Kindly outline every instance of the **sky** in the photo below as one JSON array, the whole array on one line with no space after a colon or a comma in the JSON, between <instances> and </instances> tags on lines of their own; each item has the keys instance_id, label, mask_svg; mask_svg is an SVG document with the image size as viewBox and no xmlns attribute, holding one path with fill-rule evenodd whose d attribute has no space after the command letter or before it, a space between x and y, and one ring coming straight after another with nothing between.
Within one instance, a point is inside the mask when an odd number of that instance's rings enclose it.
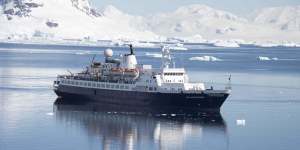
<instances>
[{"instance_id":1,"label":"sky","mask_svg":"<svg viewBox=\"0 0 300 150\"><path fill-rule=\"evenodd\" d=\"M112 5L116 7L124 12L131 14L138 15L144 15L163 12L168 12L173 11L177 8L181 6L193 4L204 4L214 8L227 11L242 16L248 15L255 10L260 9L266 7L283 6L294 5L300 5L300 0L125 0L91 0L93 5L98 8L103 8L107 5Z\"/></svg>"}]
</instances>

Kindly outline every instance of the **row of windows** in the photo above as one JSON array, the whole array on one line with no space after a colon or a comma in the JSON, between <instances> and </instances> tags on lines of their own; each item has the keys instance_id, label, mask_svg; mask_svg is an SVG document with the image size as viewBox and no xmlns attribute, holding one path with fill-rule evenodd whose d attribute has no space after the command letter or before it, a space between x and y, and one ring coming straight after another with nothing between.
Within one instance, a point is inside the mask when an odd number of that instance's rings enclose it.
<instances>
[{"instance_id":1,"label":"row of windows","mask_svg":"<svg viewBox=\"0 0 300 150\"><path fill-rule=\"evenodd\" d=\"M183 76L185 74L181 73L164 73L165 76Z\"/></svg>"},{"instance_id":2,"label":"row of windows","mask_svg":"<svg viewBox=\"0 0 300 150\"><path fill-rule=\"evenodd\" d=\"M146 80L146 83L152 83L152 80ZM156 83L156 80L154 80L154 83Z\"/></svg>"},{"instance_id":3,"label":"row of windows","mask_svg":"<svg viewBox=\"0 0 300 150\"><path fill-rule=\"evenodd\" d=\"M181 88L175 89L177 88L169 88L171 89L165 88L165 90L170 91L168 90L175 91L183 91L183 89Z\"/></svg>"},{"instance_id":4,"label":"row of windows","mask_svg":"<svg viewBox=\"0 0 300 150\"><path fill-rule=\"evenodd\" d=\"M164 80L168 83L172 83L172 80ZM182 80L178 80L178 82L182 83L184 81ZM174 80L174 82L175 82L175 81Z\"/></svg>"},{"instance_id":5,"label":"row of windows","mask_svg":"<svg viewBox=\"0 0 300 150\"><path fill-rule=\"evenodd\" d=\"M148 87L149 91L157 91L157 88L155 87L149 87L149 89Z\"/></svg>"},{"instance_id":6,"label":"row of windows","mask_svg":"<svg viewBox=\"0 0 300 150\"><path fill-rule=\"evenodd\" d=\"M102 88L109 88L124 89L129 89L129 86L125 85L117 85L111 84L97 83L85 82L75 81L65 80L60 81L64 84L78 85L81 86L95 87Z\"/></svg>"}]
</instances>

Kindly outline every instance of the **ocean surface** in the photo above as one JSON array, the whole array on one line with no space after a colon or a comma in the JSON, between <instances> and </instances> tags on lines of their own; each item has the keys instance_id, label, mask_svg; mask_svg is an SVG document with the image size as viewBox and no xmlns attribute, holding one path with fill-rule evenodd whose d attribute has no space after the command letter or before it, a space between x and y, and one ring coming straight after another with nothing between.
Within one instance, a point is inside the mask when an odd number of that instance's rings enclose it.
<instances>
[{"instance_id":1,"label":"ocean surface","mask_svg":"<svg viewBox=\"0 0 300 150\"><path fill-rule=\"evenodd\" d=\"M161 149L222 150L292 150L299 149L300 125L300 48L294 48L225 48L210 48L206 47L183 51L172 51L176 67L185 67L192 81L206 82L207 87L213 86L221 89L225 87L231 74L233 93L223 105L220 114L214 115L203 114L197 117L172 114L140 115L106 111L99 111L75 104L60 104L56 102L57 97L52 90L52 84L58 74L66 74L80 71L91 62L94 55L97 61L102 61L104 47L73 47L69 48L28 46L24 47L11 44L0 44L0 150L79 150L136 149L149 150ZM144 64L150 64L157 68L160 67L160 50L153 48L136 48L138 62ZM117 56L121 54L128 53L128 49L113 47L114 55Z\"/></svg>"}]
</instances>

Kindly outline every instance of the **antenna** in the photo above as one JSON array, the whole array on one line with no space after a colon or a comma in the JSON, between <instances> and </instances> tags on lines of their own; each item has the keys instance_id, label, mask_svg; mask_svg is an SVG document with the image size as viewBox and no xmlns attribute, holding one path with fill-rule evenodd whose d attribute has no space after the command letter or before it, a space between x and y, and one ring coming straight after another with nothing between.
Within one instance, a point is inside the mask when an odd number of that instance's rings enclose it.
<instances>
[{"instance_id":1,"label":"antenna","mask_svg":"<svg viewBox=\"0 0 300 150\"><path fill-rule=\"evenodd\" d=\"M91 62L92 64L94 62L96 55L97 54L94 54Z\"/></svg>"},{"instance_id":2,"label":"antenna","mask_svg":"<svg viewBox=\"0 0 300 150\"><path fill-rule=\"evenodd\" d=\"M71 76L75 75L69 70L67 70L70 74Z\"/></svg>"}]
</instances>

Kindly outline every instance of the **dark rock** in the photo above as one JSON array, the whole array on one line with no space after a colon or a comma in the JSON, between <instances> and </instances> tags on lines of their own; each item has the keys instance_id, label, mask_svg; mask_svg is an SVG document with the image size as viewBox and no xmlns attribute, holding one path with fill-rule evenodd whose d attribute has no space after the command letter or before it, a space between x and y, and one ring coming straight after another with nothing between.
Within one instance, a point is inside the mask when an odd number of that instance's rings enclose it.
<instances>
[{"instance_id":1,"label":"dark rock","mask_svg":"<svg viewBox=\"0 0 300 150\"><path fill-rule=\"evenodd\" d=\"M9 10L5 10L4 13L5 14L14 15L15 11L14 13L14 9L7 9Z\"/></svg>"},{"instance_id":2,"label":"dark rock","mask_svg":"<svg viewBox=\"0 0 300 150\"><path fill-rule=\"evenodd\" d=\"M93 16L98 17L103 16L98 12L96 11L98 10L92 9L91 8L90 12Z\"/></svg>"},{"instance_id":3,"label":"dark rock","mask_svg":"<svg viewBox=\"0 0 300 150\"><path fill-rule=\"evenodd\" d=\"M10 20L12 20L12 17L9 15L7 15L7 19Z\"/></svg>"},{"instance_id":4,"label":"dark rock","mask_svg":"<svg viewBox=\"0 0 300 150\"><path fill-rule=\"evenodd\" d=\"M36 8L42 6L36 3L25 3L25 5L32 8Z\"/></svg>"},{"instance_id":5,"label":"dark rock","mask_svg":"<svg viewBox=\"0 0 300 150\"><path fill-rule=\"evenodd\" d=\"M47 21L46 24L48 27L53 28L58 27L59 24L54 22Z\"/></svg>"}]
</instances>

